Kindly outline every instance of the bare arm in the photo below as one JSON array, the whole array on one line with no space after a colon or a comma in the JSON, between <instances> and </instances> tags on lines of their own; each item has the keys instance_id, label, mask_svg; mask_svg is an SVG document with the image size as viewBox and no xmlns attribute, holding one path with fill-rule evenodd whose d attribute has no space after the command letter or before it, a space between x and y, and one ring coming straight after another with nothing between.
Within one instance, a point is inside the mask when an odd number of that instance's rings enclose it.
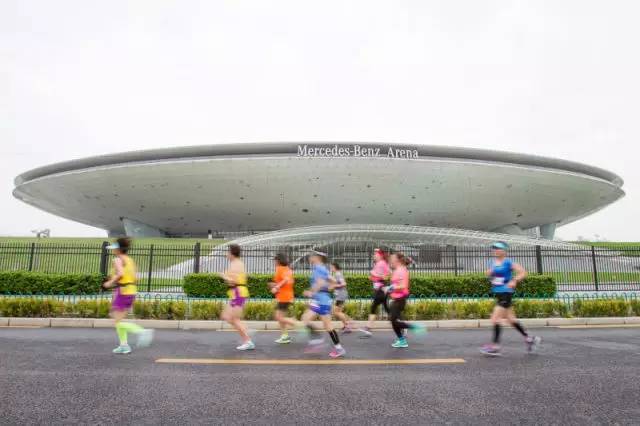
<instances>
[{"instance_id":1,"label":"bare arm","mask_svg":"<svg viewBox=\"0 0 640 426\"><path fill-rule=\"evenodd\" d=\"M109 288L113 287L122 277L124 272L123 269L123 261L117 256L113 261L114 269L115 273L109 278L109 280L104 283L104 287Z\"/></svg>"},{"instance_id":2,"label":"bare arm","mask_svg":"<svg viewBox=\"0 0 640 426\"><path fill-rule=\"evenodd\" d=\"M526 270L519 264L513 262L512 267L512 271L515 272L515 276L513 277L511 281L508 285L509 288L515 288L517 285L519 283L526 278L527 274Z\"/></svg>"}]
</instances>

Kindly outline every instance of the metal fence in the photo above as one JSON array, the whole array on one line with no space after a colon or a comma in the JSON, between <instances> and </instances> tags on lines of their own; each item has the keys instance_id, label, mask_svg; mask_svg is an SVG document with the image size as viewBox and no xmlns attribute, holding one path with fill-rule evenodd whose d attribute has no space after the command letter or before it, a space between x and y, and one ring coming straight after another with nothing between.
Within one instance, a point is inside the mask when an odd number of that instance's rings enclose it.
<instances>
[{"instance_id":1,"label":"metal fence","mask_svg":"<svg viewBox=\"0 0 640 426\"><path fill-rule=\"evenodd\" d=\"M640 291L640 246L617 246L613 248L576 245L572 247L550 248L537 246L512 248L509 255L532 273L545 273L555 277L559 291ZM225 251L213 244L181 244L177 241L160 244L134 245L130 252L137 264L140 290L149 292L182 293L182 278L187 274L195 272L221 272L226 265ZM110 265L110 254L106 248L107 244L33 243L2 242L0 246L0 271L34 271L48 273L108 273ZM484 272L491 258L491 250L481 247L440 246L398 243L384 246L390 249L402 251L414 260L410 271L415 275L450 276ZM285 252L292 261L295 272L305 274L310 270L306 256L313 247L305 245L289 246L243 247L243 257L249 273L274 273L273 258L278 252ZM328 253L331 260L340 263L346 273L367 273L372 267L371 253L377 245L373 243L356 243L342 242L325 245L321 248Z\"/></svg>"}]
</instances>

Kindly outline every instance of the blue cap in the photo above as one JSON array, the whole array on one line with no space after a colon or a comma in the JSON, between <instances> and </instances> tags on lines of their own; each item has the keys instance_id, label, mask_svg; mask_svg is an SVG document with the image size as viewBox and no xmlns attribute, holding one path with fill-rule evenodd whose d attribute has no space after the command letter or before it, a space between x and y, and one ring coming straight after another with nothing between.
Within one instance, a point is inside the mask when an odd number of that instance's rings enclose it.
<instances>
[{"instance_id":1,"label":"blue cap","mask_svg":"<svg viewBox=\"0 0 640 426\"><path fill-rule=\"evenodd\" d=\"M500 242L494 242L491 247L492 247L492 249L508 250L509 246L508 247L507 243L499 241Z\"/></svg>"}]
</instances>

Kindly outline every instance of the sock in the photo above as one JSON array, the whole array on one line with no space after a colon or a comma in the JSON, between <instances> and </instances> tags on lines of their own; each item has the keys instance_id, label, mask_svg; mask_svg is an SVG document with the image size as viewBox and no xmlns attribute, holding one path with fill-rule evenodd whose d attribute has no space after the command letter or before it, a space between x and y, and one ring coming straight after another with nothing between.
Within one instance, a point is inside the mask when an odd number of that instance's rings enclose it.
<instances>
[{"instance_id":1,"label":"sock","mask_svg":"<svg viewBox=\"0 0 640 426\"><path fill-rule=\"evenodd\" d=\"M498 344L500 339L501 328L500 324L495 324L494 327L494 333L493 342L494 344Z\"/></svg>"},{"instance_id":2,"label":"sock","mask_svg":"<svg viewBox=\"0 0 640 426\"><path fill-rule=\"evenodd\" d=\"M524 337L528 337L528 333L526 332L519 321L515 321L517 322L512 323L513 327L517 329Z\"/></svg>"},{"instance_id":3,"label":"sock","mask_svg":"<svg viewBox=\"0 0 640 426\"><path fill-rule=\"evenodd\" d=\"M341 344L337 344L333 346L336 348L334 349L341 350L342 350L342 348Z\"/></svg>"},{"instance_id":4,"label":"sock","mask_svg":"<svg viewBox=\"0 0 640 426\"><path fill-rule=\"evenodd\" d=\"M121 323L117 323L115 326L119 341L120 346L123 346L127 345L127 330L121 327Z\"/></svg>"},{"instance_id":5,"label":"sock","mask_svg":"<svg viewBox=\"0 0 640 426\"><path fill-rule=\"evenodd\" d=\"M285 330L283 332L282 330L281 336L284 337L288 337L288 332L289 331Z\"/></svg>"},{"instance_id":6,"label":"sock","mask_svg":"<svg viewBox=\"0 0 640 426\"><path fill-rule=\"evenodd\" d=\"M338 335L336 331L334 330L332 330L327 333L329 334L334 345L339 345L340 343Z\"/></svg>"},{"instance_id":7,"label":"sock","mask_svg":"<svg viewBox=\"0 0 640 426\"><path fill-rule=\"evenodd\" d=\"M125 330L134 334L138 334L145 330L144 329L143 327L133 323L127 322L120 322L119 325Z\"/></svg>"}]
</instances>

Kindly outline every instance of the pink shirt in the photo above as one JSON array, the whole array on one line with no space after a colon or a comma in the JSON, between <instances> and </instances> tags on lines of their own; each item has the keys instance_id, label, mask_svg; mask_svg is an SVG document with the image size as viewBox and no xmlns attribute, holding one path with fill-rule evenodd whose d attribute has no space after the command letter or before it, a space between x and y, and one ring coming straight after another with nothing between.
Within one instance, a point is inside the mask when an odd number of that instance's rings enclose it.
<instances>
[{"instance_id":1,"label":"pink shirt","mask_svg":"<svg viewBox=\"0 0 640 426\"><path fill-rule=\"evenodd\" d=\"M378 289L384 286L385 277L389 276L390 269L388 263L384 260L378 260L375 264L370 274L370 278L373 284L374 289Z\"/></svg>"},{"instance_id":2,"label":"pink shirt","mask_svg":"<svg viewBox=\"0 0 640 426\"><path fill-rule=\"evenodd\" d=\"M409 272L405 266L400 266L393 271L391 278L391 284L393 285L393 289L391 292L391 298L396 299L405 297L409 296Z\"/></svg>"}]
</instances>

